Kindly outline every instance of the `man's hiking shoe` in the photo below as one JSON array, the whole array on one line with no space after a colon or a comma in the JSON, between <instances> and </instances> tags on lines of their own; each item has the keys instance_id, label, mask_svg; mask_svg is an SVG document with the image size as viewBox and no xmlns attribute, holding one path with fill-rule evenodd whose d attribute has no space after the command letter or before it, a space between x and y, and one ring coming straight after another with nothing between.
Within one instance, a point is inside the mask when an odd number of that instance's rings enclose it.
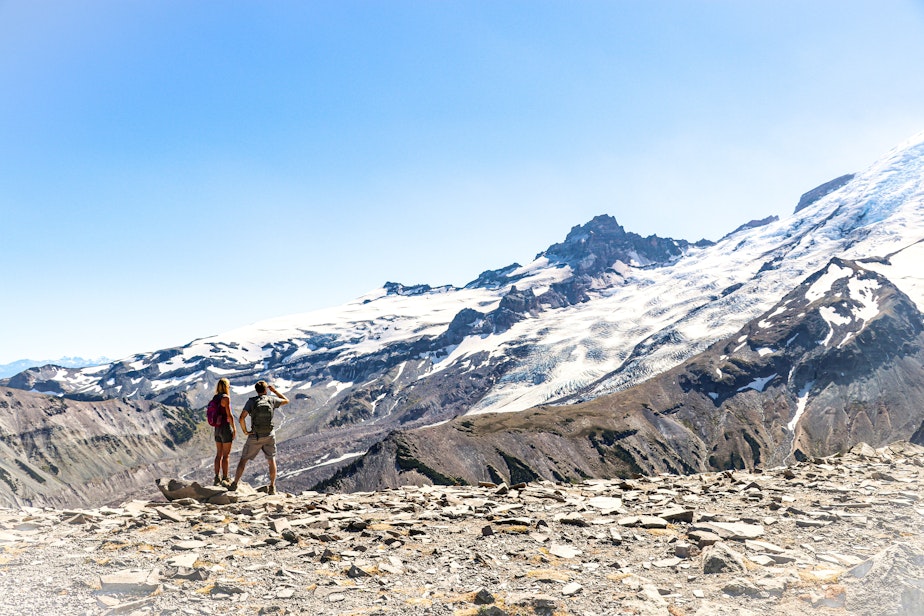
<instances>
[{"instance_id":1,"label":"man's hiking shoe","mask_svg":"<svg viewBox=\"0 0 924 616\"><path fill-rule=\"evenodd\" d=\"M267 489L267 494L270 495L274 495L276 494L276 490L274 485L269 485Z\"/></svg>"},{"instance_id":2,"label":"man's hiking shoe","mask_svg":"<svg viewBox=\"0 0 924 616\"><path fill-rule=\"evenodd\" d=\"M237 481L232 481L228 487L228 491L233 492L237 490L238 485Z\"/></svg>"},{"instance_id":3,"label":"man's hiking shoe","mask_svg":"<svg viewBox=\"0 0 924 616\"><path fill-rule=\"evenodd\" d=\"M214 477L213 485L215 486L219 486L222 485L221 479L220 478L218 474L217 473Z\"/></svg>"}]
</instances>

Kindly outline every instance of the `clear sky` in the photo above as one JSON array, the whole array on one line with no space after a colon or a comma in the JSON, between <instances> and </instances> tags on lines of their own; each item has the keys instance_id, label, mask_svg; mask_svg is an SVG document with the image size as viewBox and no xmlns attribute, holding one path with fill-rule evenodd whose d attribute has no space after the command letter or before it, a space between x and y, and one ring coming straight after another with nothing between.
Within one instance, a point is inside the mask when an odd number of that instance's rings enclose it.
<instances>
[{"instance_id":1,"label":"clear sky","mask_svg":"<svg viewBox=\"0 0 924 616\"><path fill-rule=\"evenodd\" d=\"M844 173L861 170L905 138L924 129L924 0L429 1L92 1L0 0L0 259L5 273L0 311L0 363L74 355L118 357L178 345L255 321L344 303L387 282L464 285L485 270L525 262L597 214L611 214L630 231L692 240L717 238L750 219L790 215L801 193Z\"/></svg>"}]
</instances>

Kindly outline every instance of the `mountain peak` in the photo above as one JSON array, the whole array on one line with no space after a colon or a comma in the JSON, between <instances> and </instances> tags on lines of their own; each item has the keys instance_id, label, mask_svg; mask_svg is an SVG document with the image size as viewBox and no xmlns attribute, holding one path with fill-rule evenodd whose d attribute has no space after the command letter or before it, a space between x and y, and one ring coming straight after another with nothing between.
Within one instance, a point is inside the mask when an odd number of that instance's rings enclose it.
<instances>
[{"instance_id":1,"label":"mountain peak","mask_svg":"<svg viewBox=\"0 0 924 616\"><path fill-rule=\"evenodd\" d=\"M653 235L644 238L636 233L628 232L610 215L598 215L586 224L573 226L563 242L551 246L536 258L545 257L552 263L571 265L576 274L596 275L610 268L618 261L634 266L645 266L665 264L682 255L690 245L688 241L661 237Z\"/></svg>"}]
</instances>

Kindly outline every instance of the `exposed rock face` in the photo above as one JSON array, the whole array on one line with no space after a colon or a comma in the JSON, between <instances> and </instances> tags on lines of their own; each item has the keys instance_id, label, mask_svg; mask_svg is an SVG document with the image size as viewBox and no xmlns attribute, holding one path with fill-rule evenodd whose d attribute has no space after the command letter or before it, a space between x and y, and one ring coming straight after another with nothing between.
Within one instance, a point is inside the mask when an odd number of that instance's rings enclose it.
<instances>
[{"instance_id":1,"label":"exposed rock face","mask_svg":"<svg viewBox=\"0 0 924 616\"><path fill-rule=\"evenodd\" d=\"M689 242L654 236L643 237L634 233L627 233L612 216L600 215L584 225L572 227L564 242L551 246L537 257L545 257L554 263L566 264L572 267L576 275L599 275L619 261L628 265L643 266L666 263L682 255L685 249L690 246ZM710 241L702 240L695 245L702 246L712 245Z\"/></svg>"},{"instance_id":2,"label":"exposed rock face","mask_svg":"<svg viewBox=\"0 0 924 616\"><path fill-rule=\"evenodd\" d=\"M849 616L920 615L924 568L924 449L903 442L876 450L866 445L851 453L756 473L740 471L565 483L539 482L461 487L427 486L360 494L245 494L235 503L220 505L188 500L137 500L99 509L0 509L0 590L19 614L83 615L88 613L405 614L602 614L646 616L710 615L811 616L834 613Z\"/></svg>"},{"instance_id":3,"label":"exposed rock face","mask_svg":"<svg viewBox=\"0 0 924 616\"><path fill-rule=\"evenodd\" d=\"M723 240L742 231L762 227L779 221L778 216L773 215L765 218L752 220L740 226L733 231L722 238Z\"/></svg>"},{"instance_id":4,"label":"exposed rock face","mask_svg":"<svg viewBox=\"0 0 924 616\"><path fill-rule=\"evenodd\" d=\"M150 492L151 483L158 473L188 471L193 461L212 449L200 426L202 419L199 413L150 401L113 400L98 402L81 402L0 387L0 504L8 506L34 504L80 506L119 502L128 495Z\"/></svg>"},{"instance_id":5,"label":"exposed rock face","mask_svg":"<svg viewBox=\"0 0 924 616\"><path fill-rule=\"evenodd\" d=\"M841 188L854 178L856 174L846 174L823 184L803 194L800 199L794 211L797 212L809 206L825 196Z\"/></svg>"},{"instance_id":6,"label":"exposed rock face","mask_svg":"<svg viewBox=\"0 0 924 616\"><path fill-rule=\"evenodd\" d=\"M714 469L749 469L843 451L862 441L879 445L895 439L918 439L924 431L924 321L913 303L884 278L857 263L836 259L789 294L780 303L733 335L678 367L626 391L576 405L540 408L516 414L466 416L439 426L395 434L320 487L364 490L424 481L436 483L519 482L541 478L562 481L658 472L688 473Z\"/></svg>"},{"instance_id":7,"label":"exposed rock face","mask_svg":"<svg viewBox=\"0 0 924 616\"><path fill-rule=\"evenodd\" d=\"M422 284L407 286L400 283L392 282L386 282L383 288L385 289L386 293L390 295L413 296L417 296L426 294L434 290L430 285ZM441 287L440 289L445 290L451 287Z\"/></svg>"}]
</instances>

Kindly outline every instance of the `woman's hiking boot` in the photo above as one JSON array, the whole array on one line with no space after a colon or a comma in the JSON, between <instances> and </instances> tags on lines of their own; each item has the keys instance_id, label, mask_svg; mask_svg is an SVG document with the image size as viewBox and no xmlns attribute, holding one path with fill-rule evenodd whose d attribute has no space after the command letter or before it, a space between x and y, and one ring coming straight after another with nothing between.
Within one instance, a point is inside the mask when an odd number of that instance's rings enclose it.
<instances>
[{"instance_id":1,"label":"woman's hiking boot","mask_svg":"<svg viewBox=\"0 0 924 616\"><path fill-rule=\"evenodd\" d=\"M267 494L270 495L275 495L276 493L276 489L274 485L270 484L267 489Z\"/></svg>"},{"instance_id":2,"label":"woman's hiking boot","mask_svg":"<svg viewBox=\"0 0 924 616\"><path fill-rule=\"evenodd\" d=\"M213 484L214 486L218 486L222 485L221 479L219 475L215 473Z\"/></svg>"}]
</instances>

